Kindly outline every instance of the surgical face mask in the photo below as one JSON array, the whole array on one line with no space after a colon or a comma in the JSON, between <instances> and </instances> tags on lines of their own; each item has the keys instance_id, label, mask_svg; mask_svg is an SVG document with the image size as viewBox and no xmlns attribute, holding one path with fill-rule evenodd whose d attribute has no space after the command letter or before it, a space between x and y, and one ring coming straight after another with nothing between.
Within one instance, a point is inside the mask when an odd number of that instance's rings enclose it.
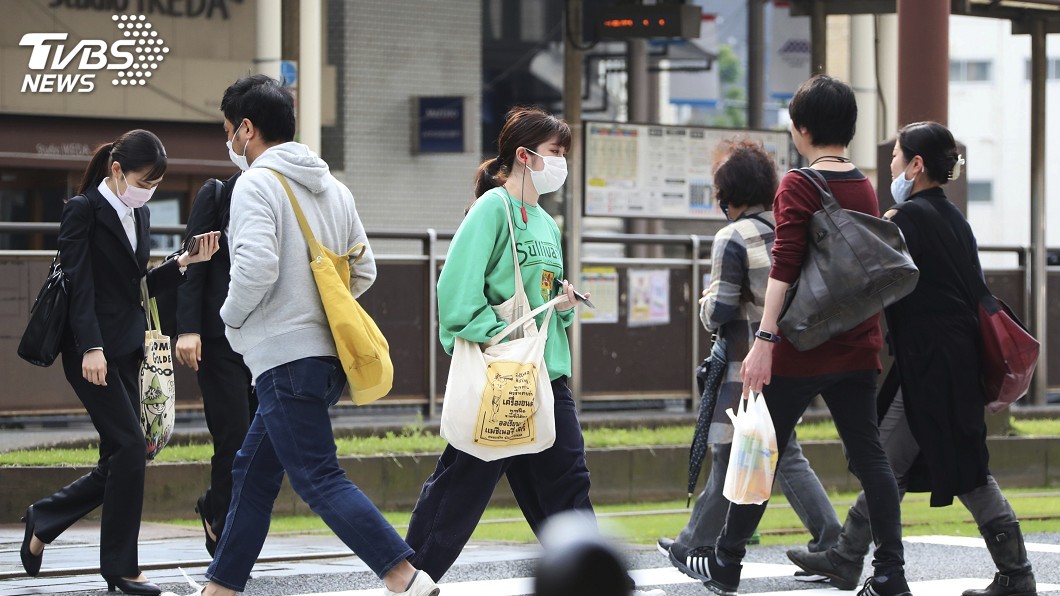
<instances>
[{"instance_id":1,"label":"surgical face mask","mask_svg":"<svg viewBox=\"0 0 1060 596\"><path fill-rule=\"evenodd\" d=\"M247 159L246 152L249 142L249 138L244 145L242 155L236 154L233 149L232 140L225 141L227 146L230 159L241 171L246 171L250 167ZM242 127L241 123L232 136L232 139L235 139L237 134Z\"/></svg>"},{"instance_id":2,"label":"surgical face mask","mask_svg":"<svg viewBox=\"0 0 1060 596\"><path fill-rule=\"evenodd\" d=\"M555 156L543 156L531 150L527 149L527 151L541 157L544 165L541 171L535 171L527 165L534 186L539 195L554 192L562 187L567 176L567 165L566 161L563 157Z\"/></svg>"},{"instance_id":3,"label":"surgical face mask","mask_svg":"<svg viewBox=\"0 0 1060 596\"><path fill-rule=\"evenodd\" d=\"M891 194L897 205L903 203L910 195L916 178L907 180L904 169L898 176L893 179L890 188Z\"/></svg>"},{"instance_id":4,"label":"surgical face mask","mask_svg":"<svg viewBox=\"0 0 1060 596\"><path fill-rule=\"evenodd\" d=\"M133 209L141 207L149 201L157 188L157 186L149 189L135 187L129 184L123 172L122 178L126 185L125 192L118 195L118 198L127 206ZM117 182L117 177L115 177L115 189L119 188Z\"/></svg>"}]
</instances>

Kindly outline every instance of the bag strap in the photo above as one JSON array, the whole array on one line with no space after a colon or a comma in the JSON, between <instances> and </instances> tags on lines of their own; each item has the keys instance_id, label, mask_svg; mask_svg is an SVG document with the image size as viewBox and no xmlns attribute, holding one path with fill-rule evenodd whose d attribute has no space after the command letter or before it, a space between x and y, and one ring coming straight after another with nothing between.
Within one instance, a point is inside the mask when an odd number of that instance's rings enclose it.
<instances>
[{"instance_id":1,"label":"bag strap","mask_svg":"<svg viewBox=\"0 0 1060 596\"><path fill-rule=\"evenodd\" d=\"M830 216L843 209L835 198L825 177L818 171L810 167L790 170L801 175L810 182L818 189L822 204L822 209L826 211Z\"/></svg>"},{"instance_id":2,"label":"bag strap","mask_svg":"<svg viewBox=\"0 0 1060 596\"><path fill-rule=\"evenodd\" d=\"M161 326L156 299L150 296L147 281L146 275L141 277L140 282L141 295L146 316L147 316L148 330L161 332Z\"/></svg>"},{"instance_id":3,"label":"bag strap","mask_svg":"<svg viewBox=\"0 0 1060 596\"><path fill-rule=\"evenodd\" d=\"M527 322L542 312L553 307L564 299L566 295L561 295L535 308L528 313L518 318L485 343L488 347L498 344L502 340L521 327ZM550 311L546 317L542 327L547 328L549 322L553 311Z\"/></svg>"},{"instance_id":4,"label":"bag strap","mask_svg":"<svg viewBox=\"0 0 1060 596\"><path fill-rule=\"evenodd\" d=\"M285 177L277 171L269 169L280 181L287 195L306 241L313 260L328 258L324 254L324 246L317 240L310 227L298 202L295 197L294 193ZM358 243L345 254L348 259L356 250L357 254L354 258L354 264L363 256L368 247L363 243Z\"/></svg>"},{"instance_id":5,"label":"bag strap","mask_svg":"<svg viewBox=\"0 0 1060 596\"><path fill-rule=\"evenodd\" d=\"M755 214L749 215L747 217L758 221L766 225L770 230L775 231L775 225L771 223L760 215L759 212Z\"/></svg>"},{"instance_id":6,"label":"bag strap","mask_svg":"<svg viewBox=\"0 0 1060 596\"><path fill-rule=\"evenodd\" d=\"M926 217L934 222L940 241L954 266L961 276L966 290L973 305L981 303L985 300L992 298L992 294L982 278L974 272L967 258L962 258L956 253L956 248L961 242L953 228L952 223L947 221L940 209L925 197L920 197L894 207L900 211L919 211L926 214ZM927 205L922 204L927 201Z\"/></svg>"},{"instance_id":7,"label":"bag strap","mask_svg":"<svg viewBox=\"0 0 1060 596\"><path fill-rule=\"evenodd\" d=\"M514 232L514 225L511 210L507 196L501 197L506 215L512 251L514 270L514 288L513 297L520 294L525 295L518 254Z\"/></svg>"}]
</instances>

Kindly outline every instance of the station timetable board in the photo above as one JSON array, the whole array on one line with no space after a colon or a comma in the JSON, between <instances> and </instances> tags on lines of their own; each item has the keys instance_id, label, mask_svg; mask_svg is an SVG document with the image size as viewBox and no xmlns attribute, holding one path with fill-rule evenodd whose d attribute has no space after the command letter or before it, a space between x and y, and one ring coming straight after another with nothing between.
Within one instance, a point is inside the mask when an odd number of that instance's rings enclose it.
<instances>
[{"instance_id":1,"label":"station timetable board","mask_svg":"<svg viewBox=\"0 0 1060 596\"><path fill-rule=\"evenodd\" d=\"M689 219L724 219L724 215L717 206L712 175L716 148L722 140L748 137L761 142L777 164L778 180L790 167L790 134L786 131L772 131L587 121L584 125L585 176L584 215L589 216Z\"/></svg>"}]
</instances>

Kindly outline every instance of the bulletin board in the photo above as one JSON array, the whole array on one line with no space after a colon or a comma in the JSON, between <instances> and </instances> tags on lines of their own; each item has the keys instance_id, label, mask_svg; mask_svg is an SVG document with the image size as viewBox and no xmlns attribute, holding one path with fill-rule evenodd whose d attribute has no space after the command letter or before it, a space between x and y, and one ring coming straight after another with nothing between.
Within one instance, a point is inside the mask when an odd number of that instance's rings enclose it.
<instances>
[{"instance_id":1,"label":"bulletin board","mask_svg":"<svg viewBox=\"0 0 1060 596\"><path fill-rule=\"evenodd\" d=\"M584 121L584 215L593 216L674 219L724 219L724 215L717 205L712 174L715 149L720 142L727 139L749 137L760 142L775 161L779 179L790 167L790 134L786 131L744 130L705 127Z\"/></svg>"}]
</instances>

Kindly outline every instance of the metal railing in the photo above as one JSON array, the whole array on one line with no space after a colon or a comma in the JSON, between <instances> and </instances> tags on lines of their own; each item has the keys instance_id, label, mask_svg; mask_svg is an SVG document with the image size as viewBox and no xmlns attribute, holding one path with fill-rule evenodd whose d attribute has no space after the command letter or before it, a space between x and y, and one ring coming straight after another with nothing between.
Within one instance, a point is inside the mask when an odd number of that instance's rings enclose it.
<instances>
[{"instance_id":1,"label":"metal railing","mask_svg":"<svg viewBox=\"0 0 1060 596\"><path fill-rule=\"evenodd\" d=\"M626 249L635 246L681 247L684 256L646 257L582 256L581 267L603 266L612 267L664 267L674 269L687 269L691 278L687 326L690 333L689 387L688 404L693 411L698 405L699 396L696 390L695 369L701 360L701 335L704 331L699 318L698 298L702 290L702 274L711 264L708 251L714 240L713 236L689 235L662 235L586 232L582 236L582 244L614 244ZM439 415L438 391L437 292L437 272L445 257L441 252L442 244L452 239L453 231L384 229L368 230L368 237L374 240L407 240L420 242L419 254L377 254L376 259L381 262L397 264L423 263L427 271L427 324L423 330L427 351L426 364L427 390L425 414L433 420ZM1026 274L1031 252L1027 246L979 246L980 253L1016 254L1018 270L1022 272L1023 312L1027 313L1031 307L1030 276ZM58 233L58 223L0 222L0 234ZM571 343L572 377L581 378L583 350L579 344ZM0 250L0 256L51 256L54 251L34 250ZM184 235L184 226L158 225L152 227L152 235ZM165 257L170 251L152 251L152 257ZM707 250L708 257L701 256Z\"/></svg>"}]
</instances>

